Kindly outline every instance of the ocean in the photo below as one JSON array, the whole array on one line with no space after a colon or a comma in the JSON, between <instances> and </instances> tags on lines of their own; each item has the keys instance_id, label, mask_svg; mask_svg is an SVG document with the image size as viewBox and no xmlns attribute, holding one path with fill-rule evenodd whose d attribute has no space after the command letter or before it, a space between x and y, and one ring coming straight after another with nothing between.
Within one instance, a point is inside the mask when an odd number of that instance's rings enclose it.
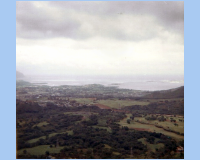
<instances>
[{"instance_id":1,"label":"ocean","mask_svg":"<svg viewBox=\"0 0 200 160\"><path fill-rule=\"evenodd\" d=\"M101 84L105 86L115 86L121 88L127 89L142 90L154 91L159 90L165 90L179 87L184 85L184 76L172 76L164 75L160 76L156 75L147 75L127 76L121 76L123 75L117 76L66 76L37 76L27 75L23 80L33 83L44 83L47 85L51 86L70 85L76 85L81 86L79 85L96 84Z\"/></svg>"}]
</instances>

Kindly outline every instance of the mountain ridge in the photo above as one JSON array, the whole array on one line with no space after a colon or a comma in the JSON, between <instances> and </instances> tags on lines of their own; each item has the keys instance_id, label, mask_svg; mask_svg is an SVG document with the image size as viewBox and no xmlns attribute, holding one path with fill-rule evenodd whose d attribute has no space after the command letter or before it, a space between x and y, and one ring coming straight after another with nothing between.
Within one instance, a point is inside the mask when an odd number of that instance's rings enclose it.
<instances>
[{"instance_id":1,"label":"mountain ridge","mask_svg":"<svg viewBox=\"0 0 200 160\"><path fill-rule=\"evenodd\" d=\"M180 87L167 90L155 91L154 91L151 93L143 97L146 98L153 98L158 99L173 98L184 98L184 86L182 86Z\"/></svg>"},{"instance_id":2,"label":"mountain ridge","mask_svg":"<svg viewBox=\"0 0 200 160\"><path fill-rule=\"evenodd\" d=\"M16 79L24 78L25 77L24 74L18 71L16 71Z\"/></svg>"}]
</instances>

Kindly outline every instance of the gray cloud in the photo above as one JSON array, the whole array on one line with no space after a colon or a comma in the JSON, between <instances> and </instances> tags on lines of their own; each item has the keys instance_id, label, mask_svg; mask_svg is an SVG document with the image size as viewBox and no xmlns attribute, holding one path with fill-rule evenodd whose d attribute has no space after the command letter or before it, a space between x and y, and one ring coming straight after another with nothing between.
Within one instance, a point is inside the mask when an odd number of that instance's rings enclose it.
<instances>
[{"instance_id":1,"label":"gray cloud","mask_svg":"<svg viewBox=\"0 0 200 160\"><path fill-rule=\"evenodd\" d=\"M183 31L184 19L184 2L182 1L139 1L125 2L127 1L121 2L123 1L115 2L84 2L55 2L51 1L50 5L62 8L62 9L66 9L77 10L81 12L86 12L90 14L109 16L116 16L116 14L126 14L141 15L145 14L154 16L158 21L160 23L166 27L172 29L176 31Z\"/></svg>"},{"instance_id":2,"label":"gray cloud","mask_svg":"<svg viewBox=\"0 0 200 160\"><path fill-rule=\"evenodd\" d=\"M16 18L17 22L17 37L28 38L47 38L62 37L66 37L77 38L78 36L76 31L77 31L80 26L80 23L72 19L68 16L69 17L64 17L64 19L60 21L56 19L46 11L41 9L36 8L33 4L32 4L28 2L19 3L18 1L17 6Z\"/></svg>"},{"instance_id":3,"label":"gray cloud","mask_svg":"<svg viewBox=\"0 0 200 160\"><path fill-rule=\"evenodd\" d=\"M175 2L151 2L137 1L122 2L118 1L114 2L103 1L81 2L60 1L60 2L47 1L21 2L17 1L16 16L16 68L26 74L70 74L111 74L115 75L152 74L179 74L183 75L184 69L184 3L179 1Z\"/></svg>"},{"instance_id":4,"label":"gray cloud","mask_svg":"<svg viewBox=\"0 0 200 160\"><path fill-rule=\"evenodd\" d=\"M52 2L43 2L46 7L36 7L32 2L17 2L17 10L16 14L17 26L17 37L30 39L64 37L74 39L84 39L99 36L123 40L139 41L146 40L156 37L159 32L166 30L183 36L184 10L183 2L113 2L62 2L64 1L56 2L50 1ZM156 26L152 26L150 22L140 21L142 22L134 22L134 19L130 18L129 23L119 22L120 16L133 16L137 17L148 16L153 19L154 19ZM138 31L132 32L127 32L125 31L133 26L139 26L133 29L138 29ZM162 27L162 30L158 29L158 25Z\"/></svg>"}]
</instances>

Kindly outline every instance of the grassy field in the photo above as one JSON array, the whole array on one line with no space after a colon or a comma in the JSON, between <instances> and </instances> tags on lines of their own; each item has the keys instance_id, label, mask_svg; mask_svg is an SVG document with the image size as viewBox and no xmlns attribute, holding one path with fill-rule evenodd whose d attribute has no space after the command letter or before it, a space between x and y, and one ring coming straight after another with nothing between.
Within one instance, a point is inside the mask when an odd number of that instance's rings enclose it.
<instances>
[{"instance_id":1,"label":"grassy field","mask_svg":"<svg viewBox=\"0 0 200 160\"><path fill-rule=\"evenodd\" d=\"M111 128L98 126L91 126L94 128L105 129L109 132L111 133L112 132Z\"/></svg>"},{"instance_id":2,"label":"grassy field","mask_svg":"<svg viewBox=\"0 0 200 160\"><path fill-rule=\"evenodd\" d=\"M99 119L98 120L98 125L101 126L107 126L106 119L105 118L101 118ZM105 117L106 117L106 116L105 115Z\"/></svg>"},{"instance_id":3,"label":"grassy field","mask_svg":"<svg viewBox=\"0 0 200 160\"><path fill-rule=\"evenodd\" d=\"M26 121L20 121L22 122L18 121L17 121L19 124L23 126L25 123L26 125Z\"/></svg>"},{"instance_id":4,"label":"grassy field","mask_svg":"<svg viewBox=\"0 0 200 160\"><path fill-rule=\"evenodd\" d=\"M155 144L150 144L150 143L146 141L146 138L142 138L137 140L143 143L143 144L147 146L148 151L150 151L155 152L157 148L158 149L164 147L164 144L162 143L157 143L159 144L153 143ZM158 140L160 139L156 139L155 142Z\"/></svg>"},{"instance_id":5,"label":"grassy field","mask_svg":"<svg viewBox=\"0 0 200 160\"><path fill-rule=\"evenodd\" d=\"M112 147L107 144L104 144L104 148L111 149Z\"/></svg>"},{"instance_id":6,"label":"grassy field","mask_svg":"<svg viewBox=\"0 0 200 160\"><path fill-rule=\"evenodd\" d=\"M91 98L73 98L69 100L74 100L79 103L84 104L92 104L93 103L93 99Z\"/></svg>"},{"instance_id":7,"label":"grassy field","mask_svg":"<svg viewBox=\"0 0 200 160\"><path fill-rule=\"evenodd\" d=\"M49 145L39 145L41 146L37 146L32 148L28 148L22 149L18 151L17 150L17 154L23 155L24 154L23 151L26 150L27 152L27 154L36 155L45 155L45 152L48 151L49 151L50 155L52 153L59 153L61 149L65 148L63 146L61 147L55 147L57 148L53 147L51 149Z\"/></svg>"},{"instance_id":8,"label":"grassy field","mask_svg":"<svg viewBox=\"0 0 200 160\"><path fill-rule=\"evenodd\" d=\"M126 106L137 105L147 105L151 102L143 101L127 100L112 99L106 100L98 100L94 102L94 100L91 98L74 98L70 100L74 100L78 102L79 103L83 104L101 104L112 108L116 108L117 109L122 108Z\"/></svg>"},{"instance_id":9,"label":"grassy field","mask_svg":"<svg viewBox=\"0 0 200 160\"><path fill-rule=\"evenodd\" d=\"M144 99L145 101L150 102L158 102L163 101L163 102L167 100L167 101L171 102L172 101L182 101L184 99L182 98L177 98L163 99L150 99L146 98L148 99Z\"/></svg>"},{"instance_id":10,"label":"grassy field","mask_svg":"<svg viewBox=\"0 0 200 160\"><path fill-rule=\"evenodd\" d=\"M137 105L147 105L150 103L148 102L143 101L127 100L122 100L115 99L111 100L100 100L96 101L96 103L105 105L109 107L118 109L122 108L126 106Z\"/></svg>"},{"instance_id":11,"label":"grassy field","mask_svg":"<svg viewBox=\"0 0 200 160\"><path fill-rule=\"evenodd\" d=\"M127 114L127 118L125 118L118 123L122 126L126 126L130 128L130 129L134 129L144 131L146 131L160 133L167 135L167 136L175 138L177 140L183 140L184 138L185 137L180 135L167 131L166 132L163 128L159 128L154 125L155 124L142 124L135 121L136 118L137 120L137 117L135 117L134 121L131 121L129 125L127 122L127 119L130 119L131 114Z\"/></svg>"},{"instance_id":12,"label":"grassy field","mask_svg":"<svg viewBox=\"0 0 200 160\"><path fill-rule=\"evenodd\" d=\"M83 119L81 121L85 120L83 121L85 121L89 120L89 116L93 114L97 114L99 113L89 112L77 111L79 112L66 112L63 114L74 115L82 115L83 117ZM79 121L74 122L76 123L81 122Z\"/></svg>"},{"instance_id":13,"label":"grassy field","mask_svg":"<svg viewBox=\"0 0 200 160\"><path fill-rule=\"evenodd\" d=\"M45 139L46 137L47 136L43 136L36 138L26 141L29 143L34 143L40 140L41 139Z\"/></svg>"},{"instance_id":14,"label":"grassy field","mask_svg":"<svg viewBox=\"0 0 200 160\"><path fill-rule=\"evenodd\" d=\"M94 99L92 98L72 98L69 100L74 100L79 103L82 104L93 104L97 103L101 104L106 105L112 108L119 108L119 104L122 106L120 107L124 106L139 105L147 105L152 102L156 102L168 100L169 101L179 101L183 100L183 98L179 98L165 99L146 99L142 101L128 100L111 99L109 100L100 100L94 101ZM46 100L43 98L43 99L41 98L42 100Z\"/></svg>"},{"instance_id":15,"label":"grassy field","mask_svg":"<svg viewBox=\"0 0 200 160\"><path fill-rule=\"evenodd\" d=\"M31 126L33 127L37 126L38 127L42 127L44 125L48 125L49 123L45 121L43 122L41 122L36 125Z\"/></svg>"},{"instance_id":16,"label":"grassy field","mask_svg":"<svg viewBox=\"0 0 200 160\"><path fill-rule=\"evenodd\" d=\"M120 153L118 152L112 152L112 154L116 155L120 155Z\"/></svg>"},{"instance_id":17,"label":"grassy field","mask_svg":"<svg viewBox=\"0 0 200 160\"><path fill-rule=\"evenodd\" d=\"M48 135L49 137L49 138L54 136L58 134L63 134L68 133L68 135L73 135L73 131L71 130L72 131L67 131L59 133L52 133ZM47 136L42 136L40 137L26 141L29 143L34 143L40 140L41 139L45 139L46 137Z\"/></svg>"},{"instance_id":18,"label":"grassy field","mask_svg":"<svg viewBox=\"0 0 200 160\"><path fill-rule=\"evenodd\" d=\"M163 127L166 128L170 129L177 132L184 133L184 122L180 122L179 119L183 120L183 118L173 117L172 117L175 121L176 119L176 124L178 124L178 126L176 126L175 127L174 122L171 122L169 116L168 118L165 116L167 119L167 121L161 122L157 121L159 120L154 120L148 121L143 117L135 117L135 120L139 120L139 121L151 124L153 124L153 125L157 123L158 125Z\"/></svg>"}]
</instances>

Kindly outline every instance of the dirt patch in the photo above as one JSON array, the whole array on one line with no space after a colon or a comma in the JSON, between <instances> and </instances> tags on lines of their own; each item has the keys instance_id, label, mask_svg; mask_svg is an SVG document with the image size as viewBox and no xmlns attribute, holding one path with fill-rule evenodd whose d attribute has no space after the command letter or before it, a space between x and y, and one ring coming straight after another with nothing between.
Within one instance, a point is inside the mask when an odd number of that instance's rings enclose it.
<instances>
[{"instance_id":1,"label":"dirt patch","mask_svg":"<svg viewBox=\"0 0 200 160\"><path fill-rule=\"evenodd\" d=\"M83 115L82 121L86 119L85 115L84 117Z\"/></svg>"},{"instance_id":2,"label":"dirt patch","mask_svg":"<svg viewBox=\"0 0 200 160\"><path fill-rule=\"evenodd\" d=\"M99 104L94 104L97 106L102 109L111 109L111 108L105 105Z\"/></svg>"},{"instance_id":3,"label":"dirt patch","mask_svg":"<svg viewBox=\"0 0 200 160\"><path fill-rule=\"evenodd\" d=\"M123 110L111 108L111 107L101 104L94 104L97 106L101 109L111 109L113 113L114 112L121 112L130 113L130 111Z\"/></svg>"},{"instance_id":4,"label":"dirt patch","mask_svg":"<svg viewBox=\"0 0 200 160\"><path fill-rule=\"evenodd\" d=\"M96 98L87 98L91 100L96 100Z\"/></svg>"}]
</instances>

